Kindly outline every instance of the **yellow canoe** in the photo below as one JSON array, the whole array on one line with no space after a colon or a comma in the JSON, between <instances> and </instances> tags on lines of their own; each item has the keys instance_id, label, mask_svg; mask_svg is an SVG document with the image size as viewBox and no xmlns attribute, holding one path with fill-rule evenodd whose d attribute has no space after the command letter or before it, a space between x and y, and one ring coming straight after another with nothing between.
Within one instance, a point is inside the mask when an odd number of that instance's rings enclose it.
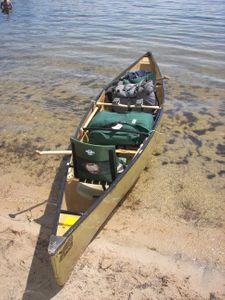
<instances>
[{"instance_id":1,"label":"yellow canoe","mask_svg":"<svg viewBox=\"0 0 225 300\"><path fill-rule=\"evenodd\" d=\"M87 129L92 120L98 113L103 111L112 112L114 104L110 102L107 93L110 87L121 78L129 71L143 70L147 72L152 72L155 77L155 94L157 101L157 105L148 106L143 104L139 105L140 110L145 110L146 114L153 115L154 121L153 127L149 134L145 136L140 144L133 145L124 147L120 145L115 147L115 154L126 159L127 163L122 172L118 172L110 183L103 186L99 181L99 183L82 180L76 177L76 161L75 166L72 154L68 159L68 164L64 183L58 197L57 210L48 249L56 281L61 286L67 281L75 264L86 248L105 223L117 206L137 180L140 174L145 167L154 148L156 137L155 131L159 126L163 112L164 96L164 91L163 78L152 54L148 52L141 57L117 77L105 88L101 92L84 117L74 137L82 143L88 144L87 133ZM128 107L129 111L135 110L135 103ZM116 104L118 106L126 109L126 104ZM95 151L89 150L90 154Z\"/></svg>"}]
</instances>

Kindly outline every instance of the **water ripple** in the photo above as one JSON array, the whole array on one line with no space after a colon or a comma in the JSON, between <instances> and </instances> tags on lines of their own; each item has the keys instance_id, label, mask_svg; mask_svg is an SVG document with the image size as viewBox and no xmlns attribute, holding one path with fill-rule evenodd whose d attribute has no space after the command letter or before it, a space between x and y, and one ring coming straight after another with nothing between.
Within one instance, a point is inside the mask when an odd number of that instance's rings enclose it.
<instances>
[{"instance_id":1,"label":"water ripple","mask_svg":"<svg viewBox=\"0 0 225 300\"><path fill-rule=\"evenodd\" d=\"M140 4L133 0L124 2L119 0L109 1L98 0L94 1L76 1L76 3L66 0L62 1L56 0L49 2L42 0L37 1L31 0L24 5L18 0L14 0L14 7L13 12L10 16L0 15L1 50L0 55L1 68L0 75L3 76L9 72L17 70L16 74L21 74L26 66L33 67L37 70L39 65L39 71L35 74L41 74L45 65L49 67L43 71L50 74L49 77L59 76L59 72L72 74L68 67L69 63L76 69L75 73L81 73L77 66L81 62L82 67L88 64L92 66L101 62L109 68L112 63L117 67L125 65L147 50L154 52L164 71L170 73L181 73L183 79L190 78L189 73L199 78L202 73L202 66L207 67L209 74L205 74L203 82L207 85L213 77L219 79L212 82L221 87L221 81L225 76L224 72L220 71L218 77L218 69L224 67L225 55L225 2L221 0L212 1L206 0L199 1L189 0L174 1L158 0L151 2L144 0ZM59 64L59 71L55 73L54 64Z\"/></svg>"}]
</instances>

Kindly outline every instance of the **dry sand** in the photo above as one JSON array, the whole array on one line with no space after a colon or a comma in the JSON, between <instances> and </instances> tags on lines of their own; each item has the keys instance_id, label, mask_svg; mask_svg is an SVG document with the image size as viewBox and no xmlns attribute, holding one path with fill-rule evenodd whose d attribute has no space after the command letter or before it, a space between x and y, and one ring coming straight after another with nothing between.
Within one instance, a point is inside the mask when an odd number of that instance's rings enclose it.
<instances>
[{"instance_id":1,"label":"dry sand","mask_svg":"<svg viewBox=\"0 0 225 300\"><path fill-rule=\"evenodd\" d=\"M50 234L55 208L55 200L62 172L59 158L38 158L33 156L33 151L37 148L64 148L67 144L74 125L78 122L80 116L74 117L73 112L64 115L52 110L41 110L36 101L20 103L16 110L17 99L10 104L1 102L2 107L7 104L8 115L1 109L1 116L2 140L0 144L1 163L0 200L0 299L64 299L134 299L225 299L225 230L224 211L225 206L224 179L225 171L224 138L224 111L222 105L224 91L212 91L208 89L193 87L183 86L176 86L175 82L171 81L159 144L147 167L132 190L101 232L89 246L77 264L69 280L62 289L55 284L47 253L48 239ZM23 92L28 96L31 92L28 87ZM35 91L36 97L44 97ZM14 95L20 90L16 90L10 92ZM53 98L55 93L49 91ZM11 97L9 90L7 97Z\"/></svg>"}]
</instances>

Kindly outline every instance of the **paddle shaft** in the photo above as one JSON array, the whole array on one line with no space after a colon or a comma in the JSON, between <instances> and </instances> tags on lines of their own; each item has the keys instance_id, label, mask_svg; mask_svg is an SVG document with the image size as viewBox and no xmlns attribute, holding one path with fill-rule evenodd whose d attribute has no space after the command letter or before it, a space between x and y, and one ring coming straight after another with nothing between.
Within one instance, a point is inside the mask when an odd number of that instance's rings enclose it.
<instances>
[{"instance_id":1,"label":"paddle shaft","mask_svg":"<svg viewBox=\"0 0 225 300\"><path fill-rule=\"evenodd\" d=\"M35 153L41 155L70 155L72 154L72 150L58 150L42 151L36 150Z\"/></svg>"},{"instance_id":2,"label":"paddle shaft","mask_svg":"<svg viewBox=\"0 0 225 300\"><path fill-rule=\"evenodd\" d=\"M39 155L70 155L72 154L72 150L58 150L42 151L36 150L35 153ZM137 151L136 150L122 149L116 149L116 153L125 154L136 154Z\"/></svg>"}]
</instances>

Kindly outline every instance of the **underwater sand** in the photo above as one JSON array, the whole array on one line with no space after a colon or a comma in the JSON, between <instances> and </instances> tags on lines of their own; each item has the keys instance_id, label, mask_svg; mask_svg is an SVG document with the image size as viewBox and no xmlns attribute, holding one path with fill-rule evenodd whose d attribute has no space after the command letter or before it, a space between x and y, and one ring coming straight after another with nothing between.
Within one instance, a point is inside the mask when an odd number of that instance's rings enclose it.
<instances>
[{"instance_id":1,"label":"underwater sand","mask_svg":"<svg viewBox=\"0 0 225 300\"><path fill-rule=\"evenodd\" d=\"M157 148L135 186L98 236L89 246L77 264L68 282L62 289L55 285L47 253L48 241L54 216L56 196L62 174L62 165L59 157L39 157L34 155L35 149L66 149L71 135L88 105L92 96L96 94L102 82L74 80L73 85L81 90L75 97L70 82L63 80L54 86L36 84L26 86L16 81L6 92L2 81L0 85L0 125L1 131L0 154L1 174L0 191L0 260L1 264L0 299L225 299L225 219L224 167L225 161L224 90L186 85L171 79L167 84L167 96L164 115ZM84 83L91 94L81 91Z\"/></svg>"}]
</instances>

